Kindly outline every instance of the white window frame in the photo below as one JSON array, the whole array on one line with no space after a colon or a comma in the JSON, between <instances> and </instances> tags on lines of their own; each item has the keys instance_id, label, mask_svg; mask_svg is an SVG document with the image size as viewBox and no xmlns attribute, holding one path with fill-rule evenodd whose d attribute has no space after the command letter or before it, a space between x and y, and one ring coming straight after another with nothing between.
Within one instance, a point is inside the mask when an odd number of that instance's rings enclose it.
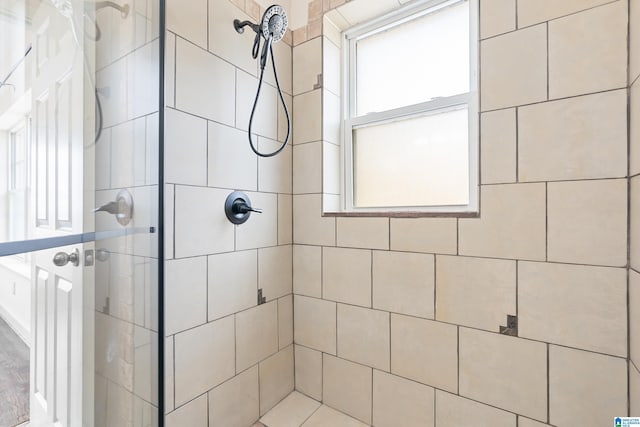
<instances>
[{"instance_id":1,"label":"white window frame","mask_svg":"<svg viewBox=\"0 0 640 427\"><path fill-rule=\"evenodd\" d=\"M428 213L477 213L479 206L479 159L478 152L479 130L478 83L478 0L417 0L405 6L379 17L353 27L343 33L342 84L342 161L341 167L342 187L341 208L344 213L405 213L409 212ZM353 149L353 130L360 127L413 118L458 109L465 106L468 108L469 176L469 203L465 205L450 205L379 207L371 207L361 208L354 206ZM440 97L424 102L360 116L356 115L356 45L357 41L403 23L465 1L469 1L469 92L447 97Z\"/></svg>"}]
</instances>

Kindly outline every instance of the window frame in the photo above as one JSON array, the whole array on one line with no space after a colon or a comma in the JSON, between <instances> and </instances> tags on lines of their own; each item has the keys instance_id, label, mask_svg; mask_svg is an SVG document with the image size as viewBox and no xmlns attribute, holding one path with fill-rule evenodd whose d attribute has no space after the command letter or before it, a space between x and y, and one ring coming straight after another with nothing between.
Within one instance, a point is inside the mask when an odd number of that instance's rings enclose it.
<instances>
[{"instance_id":1,"label":"window frame","mask_svg":"<svg viewBox=\"0 0 640 427\"><path fill-rule=\"evenodd\" d=\"M342 67L342 106L341 135L342 139L341 186L341 211L345 213L380 214L408 213L415 214L462 214L477 213L479 208L479 113L478 92L479 62L478 56L479 30L478 0L418 0L378 17L353 27L343 32ZM384 207L355 207L354 202L353 131L360 127L376 125L454 110L466 106L468 110L469 178L469 203L465 205L435 205ZM469 2L469 92L445 97L439 97L424 102L360 116L356 116L356 45L359 40L393 27L465 1Z\"/></svg>"}]
</instances>

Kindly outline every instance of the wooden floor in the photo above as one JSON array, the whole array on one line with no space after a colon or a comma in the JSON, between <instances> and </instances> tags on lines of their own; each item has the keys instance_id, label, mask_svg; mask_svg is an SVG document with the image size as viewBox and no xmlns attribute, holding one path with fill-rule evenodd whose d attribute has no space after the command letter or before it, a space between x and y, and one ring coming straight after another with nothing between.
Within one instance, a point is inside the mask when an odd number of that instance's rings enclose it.
<instances>
[{"instance_id":1,"label":"wooden floor","mask_svg":"<svg viewBox=\"0 0 640 427\"><path fill-rule=\"evenodd\" d=\"M4 320L0 318L0 427L14 427L29 420L29 349Z\"/></svg>"}]
</instances>

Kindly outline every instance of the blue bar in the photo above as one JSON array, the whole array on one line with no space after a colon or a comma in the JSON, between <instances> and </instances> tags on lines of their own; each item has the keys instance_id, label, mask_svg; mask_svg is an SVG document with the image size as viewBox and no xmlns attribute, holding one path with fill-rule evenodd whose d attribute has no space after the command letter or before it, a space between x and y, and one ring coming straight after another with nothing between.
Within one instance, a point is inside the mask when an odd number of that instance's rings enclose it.
<instances>
[{"instance_id":1,"label":"blue bar","mask_svg":"<svg viewBox=\"0 0 640 427\"><path fill-rule=\"evenodd\" d=\"M152 234L156 232L156 227L137 227L118 230L92 232L55 237L25 240L12 242L0 243L0 257L8 256L37 251L59 247L90 242L136 234Z\"/></svg>"}]
</instances>

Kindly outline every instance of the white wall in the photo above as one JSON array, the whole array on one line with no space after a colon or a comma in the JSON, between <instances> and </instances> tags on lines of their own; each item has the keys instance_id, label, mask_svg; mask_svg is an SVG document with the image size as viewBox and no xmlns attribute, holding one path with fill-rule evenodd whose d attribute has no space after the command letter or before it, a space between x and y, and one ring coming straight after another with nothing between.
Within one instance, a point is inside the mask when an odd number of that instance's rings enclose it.
<instances>
[{"instance_id":1,"label":"white wall","mask_svg":"<svg viewBox=\"0 0 640 427\"><path fill-rule=\"evenodd\" d=\"M12 257L0 258L0 317L7 322L18 335L29 345L30 343L31 320L30 305L31 307L30 268L30 263Z\"/></svg>"}]
</instances>

